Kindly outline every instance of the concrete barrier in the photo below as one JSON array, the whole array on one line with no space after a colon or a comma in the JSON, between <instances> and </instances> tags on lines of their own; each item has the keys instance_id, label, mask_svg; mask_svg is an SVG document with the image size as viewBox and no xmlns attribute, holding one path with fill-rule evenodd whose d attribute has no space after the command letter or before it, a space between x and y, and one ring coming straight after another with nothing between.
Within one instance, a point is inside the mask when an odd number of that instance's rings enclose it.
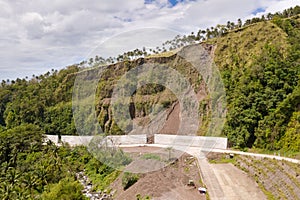
<instances>
[{"instance_id":1,"label":"concrete barrier","mask_svg":"<svg viewBox=\"0 0 300 200\"><path fill-rule=\"evenodd\" d=\"M56 144L57 144L58 138L58 136L56 135L46 135L46 141L49 140Z\"/></svg>"},{"instance_id":2,"label":"concrete barrier","mask_svg":"<svg viewBox=\"0 0 300 200\"><path fill-rule=\"evenodd\" d=\"M125 144L146 144L147 142L147 138L146 134L142 135L128 135L112 136L111 136L106 137L114 142L114 144L118 145Z\"/></svg>"},{"instance_id":3,"label":"concrete barrier","mask_svg":"<svg viewBox=\"0 0 300 200\"><path fill-rule=\"evenodd\" d=\"M194 136L174 135L158 134L154 134L154 143L157 144L168 145L172 146L175 145L195 147L199 147L205 149L227 149L227 138L217 137ZM142 135L130 135L108 136L106 138L109 143L113 143L114 145L147 144L147 138L146 133ZM82 145L87 145L92 140L93 136L61 136L61 141L70 144L71 146ZM47 138L56 144L57 144L58 140L58 135L47 135Z\"/></svg>"},{"instance_id":4,"label":"concrete barrier","mask_svg":"<svg viewBox=\"0 0 300 200\"><path fill-rule=\"evenodd\" d=\"M146 135L122 135L118 136L107 136L107 140L110 141L114 141L112 142L116 145L125 144L146 144L147 140L147 139ZM81 145L88 145L94 136L61 136L61 140L63 143L67 143L72 146ZM56 135L46 135L48 140L52 141L53 143L58 144L58 136Z\"/></svg>"},{"instance_id":5,"label":"concrete barrier","mask_svg":"<svg viewBox=\"0 0 300 200\"><path fill-rule=\"evenodd\" d=\"M61 140L63 143L67 143L71 145L71 146L82 145L86 145L90 142L93 137L94 136L69 136L63 135L62 137L61 135ZM53 143L58 144L58 136L56 135L46 135L48 140L52 141Z\"/></svg>"},{"instance_id":6,"label":"concrete barrier","mask_svg":"<svg viewBox=\"0 0 300 200\"><path fill-rule=\"evenodd\" d=\"M154 136L154 143L157 144L169 145L172 146L177 145L184 146L199 147L205 149L213 149L211 148L218 149L227 149L227 138L217 137L196 136L194 136L176 135L156 134Z\"/></svg>"}]
</instances>

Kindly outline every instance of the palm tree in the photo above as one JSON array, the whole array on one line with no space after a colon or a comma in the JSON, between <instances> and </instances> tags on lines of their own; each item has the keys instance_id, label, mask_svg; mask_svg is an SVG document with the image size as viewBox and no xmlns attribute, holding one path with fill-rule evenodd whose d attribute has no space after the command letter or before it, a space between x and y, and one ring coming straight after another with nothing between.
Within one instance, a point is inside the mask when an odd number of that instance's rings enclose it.
<instances>
[{"instance_id":1,"label":"palm tree","mask_svg":"<svg viewBox=\"0 0 300 200\"><path fill-rule=\"evenodd\" d=\"M238 22L238 27L241 28L242 26L242 21L239 17Z\"/></svg>"},{"instance_id":2,"label":"palm tree","mask_svg":"<svg viewBox=\"0 0 300 200\"><path fill-rule=\"evenodd\" d=\"M31 173L26 173L23 179L23 183L25 184L28 189L29 187L30 193L31 198L35 197L34 196L33 190L34 188L37 184L37 176L35 174Z\"/></svg>"},{"instance_id":3,"label":"palm tree","mask_svg":"<svg viewBox=\"0 0 300 200\"><path fill-rule=\"evenodd\" d=\"M4 87L6 85L6 81L4 80L2 80L1 86Z\"/></svg>"},{"instance_id":4,"label":"palm tree","mask_svg":"<svg viewBox=\"0 0 300 200\"><path fill-rule=\"evenodd\" d=\"M20 174L18 174L15 168L11 167L10 166L7 174L7 180L8 180L10 184L15 185L15 183L19 181Z\"/></svg>"},{"instance_id":5,"label":"palm tree","mask_svg":"<svg viewBox=\"0 0 300 200\"><path fill-rule=\"evenodd\" d=\"M10 200L11 198L11 192L13 191L13 187L10 183L6 182L2 182L0 186L0 195L1 199L6 200Z\"/></svg>"}]
</instances>

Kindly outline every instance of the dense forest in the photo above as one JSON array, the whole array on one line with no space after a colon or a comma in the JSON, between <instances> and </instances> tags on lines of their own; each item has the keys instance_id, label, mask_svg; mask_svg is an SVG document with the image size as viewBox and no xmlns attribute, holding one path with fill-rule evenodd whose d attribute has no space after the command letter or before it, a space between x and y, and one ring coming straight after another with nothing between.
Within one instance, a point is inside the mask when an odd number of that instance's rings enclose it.
<instances>
[{"instance_id":1,"label":"dense forest","mask_svg":"<svg viewBox=\"0 0 300 200\"><path fill-rule=\"evenodd\" d=\"M94 184L94 190L103 190L109 185L110 181L115 179L119 172L114 169L104 165L88 152L86 148L81 146L71 148L67 145L57 146L53 143L49 141L45 144L43 132L38 126L31 124L24 124L0 133L0 161L1 165L0 178L0 198L4 200L17 199L79 199L88 199L82 193L83 185L77 181L77 173L82 172L88 175Z\"/></svg>"}]
</instances>

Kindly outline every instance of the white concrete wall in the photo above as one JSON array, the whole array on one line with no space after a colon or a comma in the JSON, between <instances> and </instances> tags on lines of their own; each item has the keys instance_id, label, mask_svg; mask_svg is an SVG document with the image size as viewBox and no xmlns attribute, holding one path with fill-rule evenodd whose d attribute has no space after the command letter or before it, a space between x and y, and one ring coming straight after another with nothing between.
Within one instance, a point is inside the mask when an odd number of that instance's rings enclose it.
<instances>
[{"instance_id":1,"label":"white concrete wall","mask_svg":"<svg viewBox=\"0 0 300 200\"><path fill-rule=\"evenodd\" d=\"M108 136L108 139L112 139L115 145L124 144L146 144L147 142L147 137L144 133L144 135L128 135L112 136Z\"/></svg>"},{"instance_id":2,"label":"white concrete wall","mask_svg":"<svg viewBox=\"0 0 300 200\"><path fill-rule=\"evenodd\" d=\"M178 145L195 147L199 147L205 149L213 149L211 148L220 149L226 149L227 147L227 138L217 137L196 136L173 135L159 134L155 134L154 137L154 143L157 144L169 145L171 146Z\"/></svg>"},{"instance_id":3,"label":"white concrete wall","mask_svg":"<svg viewBox=\"0 0 300 200\"><path fill-rule=\"evenodd\" d=\"M170 145L170 146L177 145L185 146L198 147L205 149L212 149L210 148L219 149L227 149L227 138L215 137L193 136L174 135L158 134L154 134L154 140L155 144ZM147 138L145 134L142 135L131 135L109 136L107 137L107 141L113 140L114 145L119 145L142 144L147 144ZM87 145L91 140L94 136L62 136L61 138L62 142L68 143L72 146L79 145L83 145L81 144ZM58 136L56 135L47 135L47 138L56 144L57 144Z\"/></svg>"},{"instance_id":4,"label":"white concrete wall","mask_svg":"<svg viewBox=\"0 0 300 200\"><path fill-rule=\"evenodd\" d=\"M108 136L108 140L112 139L114 144L116 145L123 144L146 144L147 138L146 140L146 135L122 135L120 136ZM61 136L61 138L62 142L67 143L68 143L72 146L81 145L86 145L90 142L93 137L94 136ZM56 135L46 135L48 139L57 144L58 138L58 136Z\"/></svg>"},{"instance_id":5,"label":"white concrete wall","mask_svg":"<svg viewBox=\"0 0 300 200\"><path fill-rule=\"evenodd\" d=\"M67 136L63 135L65 136L61 136L61 141L65 143L69 143L71 146L82 145L88 144L93 137L94 136ZM46 135L48 139L55 143L56 145L58 141L58 136L56 135Z\"/></svg>"},{"instance_id":6,"label":"white concrete wall","mask_svg":"<svg viewBox=\"0 0 300 200\"><path fill-rule=\"evenodd\" d=\"M56 144L57 142L57 140L58 136L56 135L46 135L47 140L49 140Z\"/></svg>"}]
</instances>

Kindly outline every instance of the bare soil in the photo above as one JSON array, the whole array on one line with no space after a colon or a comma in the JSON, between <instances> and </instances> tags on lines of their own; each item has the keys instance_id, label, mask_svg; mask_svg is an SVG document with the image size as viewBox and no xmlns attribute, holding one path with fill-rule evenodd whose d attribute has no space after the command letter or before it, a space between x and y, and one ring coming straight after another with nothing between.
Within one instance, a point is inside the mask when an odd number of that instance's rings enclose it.
<instances>
[{"instance_id":1,"label":"bare soil","mask_svg":"<svg viewBox=\"0 0 300 200\"><path fill-rule=\"evenodd\" d=\"M168 109L168 113L166 121L162 129L160 130L159 134L176 134L179 129L180 121L180 116L179 118L180 112L180 105L178 101L177 101L172 107Z\"/></svg>"},{"instance_id":2,"label":"bare soil","mask_svg":"<svg viewBox=\"0 0 300 200\"><path fill-rule=\"evenodd\" d=\"M170 164L156 171L140 174L140 178L136 183L126 190L124 192L122 185L122 173L119 177L111 186L115 192L114 199L125 200L135 200L137 194L144 196L149 195L151 199L158 200L197 200L205 200L206 199L205 195L200 194L197 189L198 187L202 186L200 183L200 179L199 170L197 166L197 160L193 157L185 153L179 158L180 159L175 160ZM145 154L153 153L155 151L159 152L161 148L147 147L140 147L136 148L125 148L124 151L133 153L138 152L142 157L144 153ZM188 186L189 180L193 180L196 186ZM134 166L138 168L140 163L136 162ZM155 160L146 160L146 162L155 162ZM145 162L140 165L144 168Z\"/></svg>"},{"instance_id":3,"label":"bare soil","mask_svg":"<svg viewBox=\"0 0 300 200\"><path fill-rule=\"evenodd\" d=\"M159 132L159 134L177 134L181 120L180 117L180 106L179 101L177 101L168 109L168 113L166 121L163 127ZM199 102L203 100L207 96L206 87L205 83L201 83L201 84L196 95L196 96L199 101Z\"/></svg>"}]
</instances>

